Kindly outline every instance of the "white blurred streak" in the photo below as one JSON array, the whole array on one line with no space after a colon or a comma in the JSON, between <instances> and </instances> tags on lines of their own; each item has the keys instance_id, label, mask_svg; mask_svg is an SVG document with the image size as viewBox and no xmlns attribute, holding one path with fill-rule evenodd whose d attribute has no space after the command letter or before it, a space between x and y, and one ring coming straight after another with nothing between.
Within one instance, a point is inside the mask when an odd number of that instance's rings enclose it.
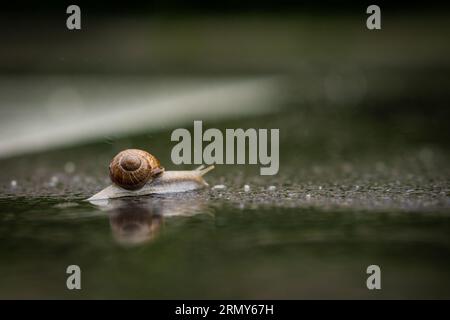
<instances>
[{"instance_id":1,"label":"white blurred streak","mask_svg":"<svg viewBox=\"0 0 450 320\"><path fill-rule=\"evenodd\" d=\"M236 117L267 112L273 108L279 95L279 78L270 78L203 80L184 80L171 82L166 80L161 83L146 82L145 78L119 81L99 82L86 81L82 78L75 78L68 81L55 78L46 78L40 80L9 82L5 79L1 80L0 99L0 157L7 157L92 141L97 141L110 136L118 137L135 133L150 132L167 127L182 125L190 126L194 120L222 119L226 117Z\"/></svg>"}]
</instances>

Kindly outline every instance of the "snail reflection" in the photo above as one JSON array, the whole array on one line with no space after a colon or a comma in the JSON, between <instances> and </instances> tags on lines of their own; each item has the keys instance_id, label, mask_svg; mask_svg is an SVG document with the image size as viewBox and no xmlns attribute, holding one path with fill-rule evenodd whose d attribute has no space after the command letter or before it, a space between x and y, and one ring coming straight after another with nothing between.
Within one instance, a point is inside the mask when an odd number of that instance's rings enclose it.
<instances>
[{"instance_id":1,"label":"snail reflection","mask_svg":"<svg viewBox=\"0 0 450 320\"><path fill-rule=\"evenodd\" d=\"M165 219L178 216L190 216L200 214L211 213L205 201L194 198L161 197L153 198L135 199L130 198L109 200L102 202L91 202L102 210L107 212L109 219L113 237L119 244L126 246L132 246L150 242L156 238L160 233L163 227Z\"/></svg>"},{"instance_id":2,"label":"snail reflection","mask_svg":"<svg viewBox=\"0 0 450 320\"><path fill-rule=\"evenodd\" d=\"M109 220L113 236L118 243L125 245L133 245L150 241L156 237L163 223L163 218L160 212L160 208L151 209L145 206L134 204L126 205L120 206L110 212L109 213Z\"/></svg>"}]
</instances>

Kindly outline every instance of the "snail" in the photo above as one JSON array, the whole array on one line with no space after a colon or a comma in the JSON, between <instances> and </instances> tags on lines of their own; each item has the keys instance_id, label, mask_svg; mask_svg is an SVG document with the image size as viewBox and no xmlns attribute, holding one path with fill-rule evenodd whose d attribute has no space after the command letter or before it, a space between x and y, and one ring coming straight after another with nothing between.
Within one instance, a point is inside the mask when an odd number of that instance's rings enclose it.
<instances>
[{"instance_id":1,"label":"snail","mask_svg":"<svg viewBox=\"0 0 450 320\"><path fill-rule=\"evenodd\" d=\"M196 169L187 171L166 171L160 164L159 160L148 152L137 149L128 149L119 153L114 157L109 166L110 179L114 183L86 200L90 201L101 200L131 196L138 196L152 194L158 194L190 191L203 188L209 186L202 176L215 168L212 165L207 167L201 166Z\"/></svg>"}]
</instances>

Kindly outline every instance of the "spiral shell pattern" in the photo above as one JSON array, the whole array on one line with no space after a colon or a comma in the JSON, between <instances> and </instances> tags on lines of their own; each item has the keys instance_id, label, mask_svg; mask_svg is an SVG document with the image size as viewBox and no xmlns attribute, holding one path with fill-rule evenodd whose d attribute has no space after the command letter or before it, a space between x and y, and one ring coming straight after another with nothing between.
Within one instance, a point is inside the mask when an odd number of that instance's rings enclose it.
<instances>
[{"instance_id":1,"label":"spiral shell pattern","mask_svg":"<svg viewBox=\"0 0 450 320\"><path fill-rule=\"evenodd\" d=\"M164 168L161 167L158 159L149 153L145 151L137 149L127 149L117 154L110 163L109 169L110 177L113 183L125 189L132 190L136 190L141 188L155 176L164 171Z\"/></svg>"}]
</instances>

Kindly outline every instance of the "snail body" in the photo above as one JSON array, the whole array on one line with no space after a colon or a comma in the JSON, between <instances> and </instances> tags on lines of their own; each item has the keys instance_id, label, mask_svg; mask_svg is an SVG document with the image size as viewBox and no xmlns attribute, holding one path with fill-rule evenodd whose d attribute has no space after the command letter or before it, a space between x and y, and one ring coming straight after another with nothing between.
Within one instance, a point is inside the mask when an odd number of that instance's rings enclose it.
<instances>
[{"instance_id":1,"label":"snail body","mask_svg":"<svg viewBox=\"0 0 450 320\"><path fill-rule=\"evenodd\" d=\"M90 201L110 199L116 198L154 194L164 194L191 191L204 188L208 186L207 182L201 177L214 168L214 166L205 167L201 167L190 171L165 171L159 175L149 183L146 184L141 188L137 190L128 190L113 184L86 200Z\"/></svg>"},{"instance_id":2,"label":"snail body","mask_svg":"<svg viewBox=\"0 0 450 320\"><path fill-rule=\"evenodd\" d=\"M129 149L121 152L113 158L109 167L110 175L113 184L88 199L89 201L100 200L132 196L138 196L152 194L160 194L191 191L209 186L202 177L214 168L214 166L206 167L202 166L194 170L186 171L166 171L161 166L158 159L144 151L136 149Z\"/></svg>"}]
</instances>

